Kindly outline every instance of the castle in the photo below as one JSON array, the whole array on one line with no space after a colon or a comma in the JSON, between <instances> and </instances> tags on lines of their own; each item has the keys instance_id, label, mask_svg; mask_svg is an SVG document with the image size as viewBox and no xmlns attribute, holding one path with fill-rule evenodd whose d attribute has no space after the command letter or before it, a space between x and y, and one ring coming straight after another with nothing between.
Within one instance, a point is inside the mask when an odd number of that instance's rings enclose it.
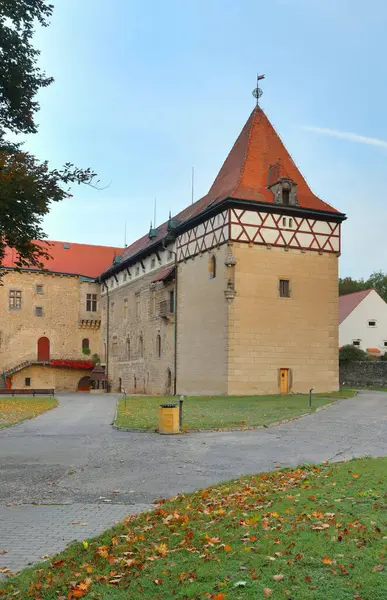
<instances>
[{"instance_id":1,"label":"castle","mask_svg":"<svg viewBox=\"0 0 387 600\"><path fill-rule=\"evenodd\" d=\"M338 258L340 254L340 227L346 216L313 194L264 112L257 104L227 157L208 194L124 249L55 243L47 249L53 257L43 272L33 270L13 271L14 259L10 250L3 265L8 269L0 289L0 372L7 387L54 387L58 389L87 389L91 370L90 353L99 354L111 390L142 394L237 395L306 392L312 387L318 392L338 390Z\"/></svg>"}]
</instances>

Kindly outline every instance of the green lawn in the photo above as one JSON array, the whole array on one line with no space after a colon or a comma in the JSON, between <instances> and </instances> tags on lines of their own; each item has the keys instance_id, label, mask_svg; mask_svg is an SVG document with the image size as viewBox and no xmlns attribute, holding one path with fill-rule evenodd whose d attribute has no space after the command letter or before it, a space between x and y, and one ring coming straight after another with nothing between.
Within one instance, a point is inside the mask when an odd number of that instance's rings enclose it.
<instances>
[{"instance_id":1,"label":"green lawn","mask_svg":"<svg viewBox=\"0 0 387 600\"><path fill-rule=\"evenodd\" d=\"M185 430L200 429L219 429L237 427L248 427L266 425L282 420L288 419L309 412L309 400L308 395L275 395L271 396L221 397L217 396L209 397L185 397L183 408L183 426ZM158 424L158 409L160 404L178 402L175 397L135 397L131 396L119 401L117 417L115 424L122 427L156 430ZM332 402L336 398L353 396L356 392L349 391L330 394L319 394L313 395L312 404L312 412L318 408Z\"/></svg>"},{"instance_id":2,"label":"green lawn","mask_svg":"<svg viewBox=\"0 0 387 600\"><path fill-rule=\"evenodd\" d=\"M160 503L155 511L131 518L95 539L73 544L63 553L34 569L25 570L18 576L0 584L0 598L52 600L80 598L109 600L182 599L245 600L267 598L282 600L385 600L387 596L387 458L363 459L342 463L315 465L246 477Z\"/></svg>"},{"instance_id":3,"label":"green lawn","mask_svg":"<svg viewBox=\"0 0 387 600\"><path fill-rule=\"evenodd\" d=\"M28 419L36 417L38 415L58 406L56 399L49 397L16 397L4 396L0 398L0 429L7 427Z\"/></svg>"}]
</instances>

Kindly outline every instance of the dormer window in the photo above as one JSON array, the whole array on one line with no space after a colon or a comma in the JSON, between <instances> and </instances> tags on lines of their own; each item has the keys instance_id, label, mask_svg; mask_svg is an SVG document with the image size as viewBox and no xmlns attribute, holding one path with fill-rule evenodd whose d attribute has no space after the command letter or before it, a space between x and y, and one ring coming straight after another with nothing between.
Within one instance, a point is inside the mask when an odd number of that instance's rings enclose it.
<instances>
[{"instance_id":1,"label":"dormer window","mask_svg":"<svg viewBox=\"0 0 387 600\"><path fill-rule=\"evenodd\" d=\"M269 167L268 180L267 188L273 193L275 204L281 204L285 206L298 206L297 191L297 184L291 179L287 175L281 164L278 163Z\"/></svg>"}]
</instances>

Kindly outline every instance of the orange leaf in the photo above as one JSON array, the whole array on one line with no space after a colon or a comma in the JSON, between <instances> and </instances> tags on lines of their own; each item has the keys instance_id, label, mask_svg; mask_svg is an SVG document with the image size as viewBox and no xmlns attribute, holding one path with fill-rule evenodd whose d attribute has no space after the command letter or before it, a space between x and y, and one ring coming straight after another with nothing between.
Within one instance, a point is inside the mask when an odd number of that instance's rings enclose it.
<instances>
[{"instance_id":1,"label":"orange leaf","mask_svg":"<svg viewBox=\"0 0 387 600\"><path fill-rule=\"evenodd\" d=\"M225 600L226 596L224 593L219 593L214 595L213 595L210 597L214 600Z\"/></svg>"},{"instance_id":2,"label":"orange leaf","mask_svg":"<svg viewBox=\"0 0 387 600\"><path fill-rule=\"evenodd\" d=\"M225 545L224 548L225 552L230 552L232 549L230 545Z\"/></svg>"},{"instance_id":3,"label":"orange leaf","mask_svg":"<svg viewBox=\"0 0 387 600\"><path fill-rule=\"evenodd\" d=\"M272 594L273 590L270 588L265 587L263 590L264 597L266 598L268 597Z\"/></svg>"},{"instance_id":4,"label":"orange leaf","mask_svg":"<svg viewBox=\"0 0 387 600\"><path fill-rule=\"evenodd\" d=\"M326 565L331 565L333 561L332 560L331 558L326 556L322 558L322 563Z\"/></svg>"},{"instance_id":5,"label":"orange leaf","mask_svg":"<svg viewBox=\"0 0 387 600\"><path fill-rule=\"evenodd\" d=\"M371 570L374 572L383 571L384 569L384 565L380 564L376 566Z\"/></svg>"}]
</instances>

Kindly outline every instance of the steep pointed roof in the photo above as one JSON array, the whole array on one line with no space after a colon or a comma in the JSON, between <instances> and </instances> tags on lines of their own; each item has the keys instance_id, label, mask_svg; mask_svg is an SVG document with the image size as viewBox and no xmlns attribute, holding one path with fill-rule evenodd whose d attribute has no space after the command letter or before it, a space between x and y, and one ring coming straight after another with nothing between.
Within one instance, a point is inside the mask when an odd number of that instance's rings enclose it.
<instances>
[{"instance_id":1,"label":"steep pointed roof","mask_svg":"<svg viewBox=\"0 0 387 600\"><path fill-rule=\"evenodd\" d=\"M260 107L256 107L251 114L224 163L208 194L219 201L226 198L242 199L257 202L273 203L274 199L271 191L267 189L270 166L278 165L278 175L292 179L297 185L297 197L301 208L327 211L337 213L336 209L317 197L311 190L264 112Z\"/></svg>"},{"instance_id":2,"label":"steep pointed roof","mask_svg":"<svg viewBox=\"0 0 387 600\"><path fill-rule=\"evenodd\" d=\"M187 207L173 218L174 223L183 224L227 199L243 200L252 202L269 204L274 202L273 194L267 187L270 167L276 164L277 176L285 176L295 181L297 185L297 196L300 209L329 212L345 218L340 212L316 196L311 190L264 112L260 107L256 107L252 112L225 161L207 194L195 203ZM143 236L125 249L122 254L122 261L127 260L161 242L166 236L168 229L168 222L157 227L158 234L150 239L148 235Z\"/></svg>"}]
</instances>

